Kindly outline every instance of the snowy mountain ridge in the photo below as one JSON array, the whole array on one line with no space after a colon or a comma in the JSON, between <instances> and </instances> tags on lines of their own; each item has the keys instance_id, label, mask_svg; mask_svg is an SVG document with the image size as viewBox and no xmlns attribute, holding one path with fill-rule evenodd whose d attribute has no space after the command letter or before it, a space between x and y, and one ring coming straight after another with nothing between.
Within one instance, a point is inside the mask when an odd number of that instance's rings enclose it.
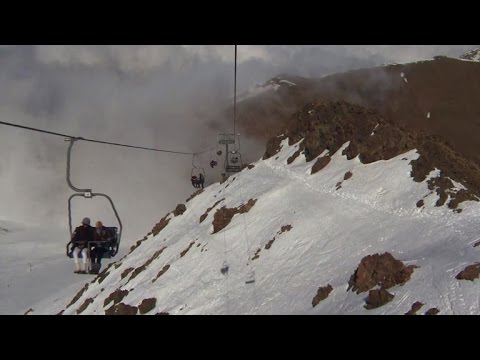
<instances>
[{"instance_id":1,"label":"snowy mountain ridge","mask_svg":"<svg viewBox=\"0 0 480 360\"><path fill-rule=\"evenodd\" d=\"M480 62L480 48L476 48L460 56L460 59L470 61Z\"/></svg>"},{"instance_id":2,"label":"snowy mountain ridge","mask_svg":"<svg viewBox=\"0 0 480 360\"><path fill-rule=\"evenodd\" d=\"M51 306L32 313L98 314L403 314L420 306L422 313L461 314L479 314L478 295L479 283L456 279L461 271L477 260L475 245L480 228L478 224L479 202L467 201L460 203L461 213L454 212L445 205L436 206L440 195L429 188L428 181L436 177L439 171L434 169L423 182L413 182L411 162L419 158L416 148L389 159L363 164L358 156L348 160L344 153L351 143L344 143L321 170L312 174L314 162L328 154L327 150L308 163L302 153L289 162L302 145L303 139L291 145L288 138L282 140L276 155L258 161L221 184L213 184L188 202L184 211L169 214L161 220L153 233L141 240L131 253L113 264L78 293L67 308ZM368 290L354 292L362 269L373 265L366 263L370 255L390 253L400 267L395 276L402 273L402 283L390 284L385 291L381 282L367 285ZM367 309L377 294L384 305ZM225 276L220 271L225 260L230 267ZM253 272L255 283L244 283ZM418 206L418 199L423 199L423 206Z\"/></svg>"},{"instance_id":3,"label":"snowy mountain ridge","mask_svg":"<svg viewBox=\"0 0 480 360\"><path fill-rule=\"evenodd\" d=\"M247 99L255 97L265 93L278 91L282 87L289 87L296 86L297 84L281 77L275 77L263 84L259 84L251 88L247 91L239 95L237 99L238 102L241 102Z\"/></svg>"}]
</instances>

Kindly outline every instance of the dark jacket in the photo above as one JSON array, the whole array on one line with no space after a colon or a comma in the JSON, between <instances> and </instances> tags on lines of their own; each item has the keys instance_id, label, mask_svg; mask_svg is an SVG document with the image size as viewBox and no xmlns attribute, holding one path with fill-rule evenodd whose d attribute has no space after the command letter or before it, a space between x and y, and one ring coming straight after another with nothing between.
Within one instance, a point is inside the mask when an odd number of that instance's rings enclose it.
<instances>
[{"instance_id":1,"label":"dark jacket","mask_svg":"<svg viewBox=\"0 0 480 360\"><path fill-rule=\"evenodd\" d=\"M111 235L106 227L102 226L100 229L94 228L94 241L101 241L106 243L112 240L112 236Z\"/></svg>"},{"instance_id":2,"label":"dark jacket","mask_svg":"<svg viewBox=\"0 0 480 360\"><path fill-rule=\"evenodd\" d=\"M72 240L75 246L81 247L85 247L87 243L94 240L94 228L90 226L83 226L83 225L76 228L73 234Z\"/></svg>"}]
</instances>

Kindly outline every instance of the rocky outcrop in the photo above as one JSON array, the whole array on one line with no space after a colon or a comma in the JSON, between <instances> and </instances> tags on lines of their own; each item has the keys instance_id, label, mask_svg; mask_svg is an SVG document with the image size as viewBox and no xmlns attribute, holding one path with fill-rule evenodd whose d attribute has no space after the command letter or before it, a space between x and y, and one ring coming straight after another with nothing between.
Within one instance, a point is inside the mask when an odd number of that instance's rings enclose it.
<instances>
[{"instance_id":1,"label":"rocky outcrop","mask_svg":"<svg viewBox=\"0 0 480 360\"><path fill-rule=\"evenodd\" d=\"M318 288L317 293L313 299L312 302L312 306L314 307L327 298L333 289L333 288L329 283L327 286Z\"/></svg>"},{"instance_id":2,"label":"rocky outcrop","mask_svg":"<svg viewBox=\"0 0 480 360\"><path fill-rule=\"evenodd\" d=\"M212 224L214 228L213 233L214 234L218 232L227 226L231 221L234 215L247 213L255 204L257 200L250 199L247 203L237 208L226 208L225 206L215 212L214 217Z\"/></svg>"},{"instance_id":3,"label":"rocky outcrop","mask_svg":"<svg viewBox=\"0 0 480 360\"><path fill-rule=\"evenodd\" d=\"M369 255L363 258L355 272L352 275L349 282L349 290L356 291L358 294L369 290L378 285L385 289L388 289L396 285L402 285L409 280L414 270L415 266L405 266L400 260L396 260L390 253L385 253L383 254L379 254Z\"/></svg>"},{"instance_id":4,"label":"rocky outcrop","mask_svg":"<svg viewBox=\"0 0 480 360\"><path fill-rule=\"evenodd\" d=\"M474 264L468 266L458 274L456 275L456 279L461 280L465 280L474 281L474 280L479 278L480 274L480 264Z\"/></svg>"},{"instance_id":5,"label":"rocky outcrop","mask_svg":"<svg viewBox=\"0 0 480 360\"><path fill-rule=\"evenodd\" d=\"M394 296L394 295L390 293L383 288L380 289L372 290L370 290L366 301L366 303L365 308L369 310L374 309L380 307L393 300Z\"/></svg>"}]
</instances>

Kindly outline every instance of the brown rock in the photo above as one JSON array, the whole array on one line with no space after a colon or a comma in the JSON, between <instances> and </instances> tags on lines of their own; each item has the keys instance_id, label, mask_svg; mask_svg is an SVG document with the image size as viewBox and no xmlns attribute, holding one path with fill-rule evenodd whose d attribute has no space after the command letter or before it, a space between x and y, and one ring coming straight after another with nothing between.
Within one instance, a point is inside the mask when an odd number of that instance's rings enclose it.
<instances>
[{"instance_id":1,"label":"brown rock","mask_svg":"<svg viewBox=\"0 0 480 360\"><path fill-rule=\"evenodd\" d=\"M291 164L301 153L302 149L300 147L294 154L287 159L287 164Z\"/></svg>"},{"instance_id":2,"label":"brown rock","mask_svg":"<svg viewBox=\"0 0 480 360\"><path fill-rule=\"evenodd\" d=\"M121 304L114 305L105 311L105 315L136 315L138 311L138 308L134 306L127 305L123 303L119 303Z\"/></svg>"},{"instance_id":3,"label":"brown rock","mask_svg":"<svg viewBox=\"0 0 480 360\"><path fill-rule=\"evenodd\" d=\"M149 238L146 236L142 239L137 241L136 244L130 247L130 253L132 252L141 245L141 243L147 240ZM151 232L148 234L150 235L153 233Z\"/></svg>"},{"instance_id":4,"label":"brown rock","mask_svg":"<svg viewBox=\"0 0 480 360\"><path fill-rule=\"evenodd\" d=\"M114 305L120 302L128 295L129 291L127 290L123 290L117 289L106 298L104 302L104 307L106 307L112 300Z\"/></svg>"},{"instance_id":5,"label":"brown rock","mask_svg":"<svg viewBox=\"0 0 480 360\"><path fill-rule=\"evenodd\" d=\"M312 175L316 173L321 170L328 165L331 160L332 159L328 156L326 156L318 158L314 165L312 166L311 173Z\"/></svg>"},{"instance_id":6,"label":"brown rock","mask_svg":"<svg viewBox=\"0 0 480 360\"><path fill-rule=\"evenodd\" d=\"M327 298L332 290L334 289L332 287L329 283L327 286L318 288L316 296L313 298L312 302L312 306L315 307L320 302Z\"/></svg>"},{"instance_id":7,"label":"brown rock","mask_svg":"<svg viewBox=\"0 0 480 360\"><path fill-rule=\"evenodd\" d=\"M417 301L412 305L411 310L404 314L406 315L416 315L416 313L424 304L420 302Z\"/></svg>"},{"instance_id":8,"label":"brown rock","mask_svg":"<svg viewBox=\"0 0 480 360\"><path fill-rule=\"evenodd\" d=\"M426 315L437 315L440 311L436 308L432 308L428 310L427 311L425 314Z\"/></svg>"},{"instance_id":9,"label":"brown rock","mask_svg":"<svg viewBox=\"0 0 480 360\"><path fill-rule=\"evenodd\" d=\"M194 245L195 241L191 242L187 248L181 252L180 257L181 257L185 256L188 251L190 250L193 245Z\"/></svg>"},{"instance_id":10,"label":"brown rock","mask_svg":"<svg viewBox=\"0 0 480 360\"><path fill-rule=\"evenodd\" d=\"M368 299L367 297L365 308L370 310L376 308L380 307L389 302L394 298L394 295L390 293L383 288L376 290L370 290L369 292Z\"/></svg>"},{"instance_id":11,"label":"brown rock","mask_svg":"<svg viewBox=\"0 0 480 360\"><path fill-rule=\"evenodd\" d=\"M211 210L216 207L219 203L225 200L225 198L222 199L218 201L211 207L207 208L206 212L200 217L200 223L202 223L206 218Z\"/></svg>"},{"instance_id":12,"label":"brown rock","mask_svg":"<svg viewBox=\"0 0 480 360\"><path fill-rule=\"evenodd\" d=\"M230 223L232 219L235 214L242 214L248 212L255 204L257 200L250 199L247 203L243 205L238 208L226 208L225 206L217 210L214 215L214 219L212 223L214 228L213 234L214 234L226 227Z\"/></svg>"},{"instance_id":13,"label":"brown rock","mask_svg":"<svg viewBox=\"0 0 480 360\"><path fill-rule=\"evenodd\" d=\"M456 279L461 280L468 280L473 281L478 278L479 278L480 272L480 264L476 264L470 265L468 266L458 274L457 273Z\"/></svg>"},{"instance_id":14,"label":"brown rock","mask_svg":"<svg viewBox=\"0 0 480 360\"><path fill-rule=\"evenodd\" d=\"M86 285L76 294L72 300L67 306L66 308L68 308L79 300L83 294L88 288L88 284L84 284Z\"/></svg>"},{"instance_id":15,"label":"brown rock","mask_svg":"<svg viewBox=\"0 0 480 360\"><path fill-rule=\"evenodd\" d=\"M122 280L131 272L135 269L131 267L129 268L128 268L122 272L121 277Z\"/></svg>"},{"instance_id":16,"label":"brown rock","mask_svg":"<svg viewBox=\"0 0 480 360\"><path fill-rule=\"evenodd\" d=\"M263 157L263 161L271 157L276 154L280 151L280 145L282 141L286 139L286 138L285 134L281 136L277 136L269 140L267 144L267 148L265 153Z\"/></svg>"},{"instance_id":17,"label":"brown rock","mask_svg":"<svg viewBox=\"0 0 480 360\"><path fill-rule=\"evenodd\" d=\"M282 226L280 231L279 234L290 231L293 227L290 225L285 225L283 226Z\"/></svg>"},{"instance_id":18,"label":"brown rock","mask_svg":"<svg viewBox=\"0 0 480 360\"><path fill-rule=\"evenodd\" d=\"M350 172L345 173L344 178L345 181L349 179L353 176L352 172L348 171Z\"/></svg>"},{"instance_id":19,"label":"brown rock","mask_svg":"<svg viewBox=\"0 0 480 360\"><path fill-rule=\"evenodd\" d=\"M157 299L155 298L150 298L148 299L144 299L140 305L139 304L138 309L141 315L145 314L149 312L156 307Z\"/></svg>"},{"instance_id":20,"label":"brown rock","mask_svg":"<svg viewBox=\"0 0 480 360\"><path fill-rule=\"evenodd\" d=\"M276 239L275 236L273 239L268 242L265 246L266 251L267 250L270 249Z\"/></svg>"},{"instance_id":21,"label":"brown rock","mask_svg":"<svg viewBox=\"0 0 480 360\"><path fill-rule=\"evenodd\" d=\"M176 217L183 214L186 210L186 206L183 204L178 204L176 208L173 212L174 216Z\"/></svg>"},{"instance_id":22,"label":"brown rock","mask_svg":"<svg viewBox=\"0 0 480 360\"><path fill-rule=\"evenodd\" d=\"M251 259L252 261L258 259L260 255L259 254L261 251L260 247L255 253L253 258Z\"/></svg>"},{"instance_id":23,"label":"brown rock","mask_svg":"<svg viewBox=\"0 0 480 360\"><path fill-rule=\"evenodd\" d=\"M93 304L93 299L91 298L87 298L89 299L86 299L84 303L80 306L76 313L79 314L81 314L92 302Z\"/></svg>"},{"instance_id":24,"label":"brown rock","mask_svg":"<svg viewBox=\"0 0 480 360\"><path fill-rule=\"evenodd\" d=\"M406 267L401 261L397 260L389 253L385 253L381 255L377 254L367 256L362 259L357 269L351 277L349 283L349 289L352 288L352 291L359 293L367 291L378 285L382 286L383 288L388 289L396 285L402 285L409 280L412 273L416 266L410 266Z\"/></svg>"},{"instance_id":25,"label":"brown rock","mask_svg":"<svg viewBox=\"0 0 480 360\"><path fill-rule=\"evenodd\" d=\"M146 269L151 263L161 255L166 248L167 247L164 247L154 253L150 259L144 264L138 268L136 268L134 272L132 274L127 283L132 280L140 273Z\"/></svg>"},{"instance_id":26,"label":"brown rock","mask_svg":"<svg viewBox=\"0 0 480 360\"><path fill-rule=\"evenodd\" d=\"M186 202L188 202L194 198L198 195L202 193L205 190L203 189L199 190L198 190L191 195L187 200L186 198Z\"/></svg>"},{"instance_id":27,"label":"brown rock","mask_svg":"<svg viewBox=\"0 0 480 360\"><path fill-rule=\"evenodd\" d=\"M170 217L168 220L167 218L169 214L168 214L163 218L161 219L159 223L156 224L152 230L152 232L153 236L157 236L168 224L170 221Z\"/></svg>"},{"instance_id":28,"label":"brown rock","mask_svg":"<svg viewBox=\"0 0 480 360\"><path fill-rule=\"evenodd\" d=\"M168 264L166 265L165 265L162 269L152 281L152 283L154 282L166 272L170 267L170 265Z\"/></svg>"}]
</instances>

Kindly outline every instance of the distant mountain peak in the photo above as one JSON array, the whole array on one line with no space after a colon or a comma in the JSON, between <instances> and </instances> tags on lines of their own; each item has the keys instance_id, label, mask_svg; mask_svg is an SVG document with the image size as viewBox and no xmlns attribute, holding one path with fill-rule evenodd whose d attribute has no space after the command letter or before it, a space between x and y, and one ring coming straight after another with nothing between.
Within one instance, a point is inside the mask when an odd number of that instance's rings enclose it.
<instances>
[{"instance_id":1,"label":"distant mountain peak","mask_svg":"<svg viewBox=\"0 0 480 360\"><path fill-rule=\"evenodd\" d=\"M464 60L475 61L480 62L480 48L476 48L460 56L460 59Z\"/></svg>"}]
</instances>

